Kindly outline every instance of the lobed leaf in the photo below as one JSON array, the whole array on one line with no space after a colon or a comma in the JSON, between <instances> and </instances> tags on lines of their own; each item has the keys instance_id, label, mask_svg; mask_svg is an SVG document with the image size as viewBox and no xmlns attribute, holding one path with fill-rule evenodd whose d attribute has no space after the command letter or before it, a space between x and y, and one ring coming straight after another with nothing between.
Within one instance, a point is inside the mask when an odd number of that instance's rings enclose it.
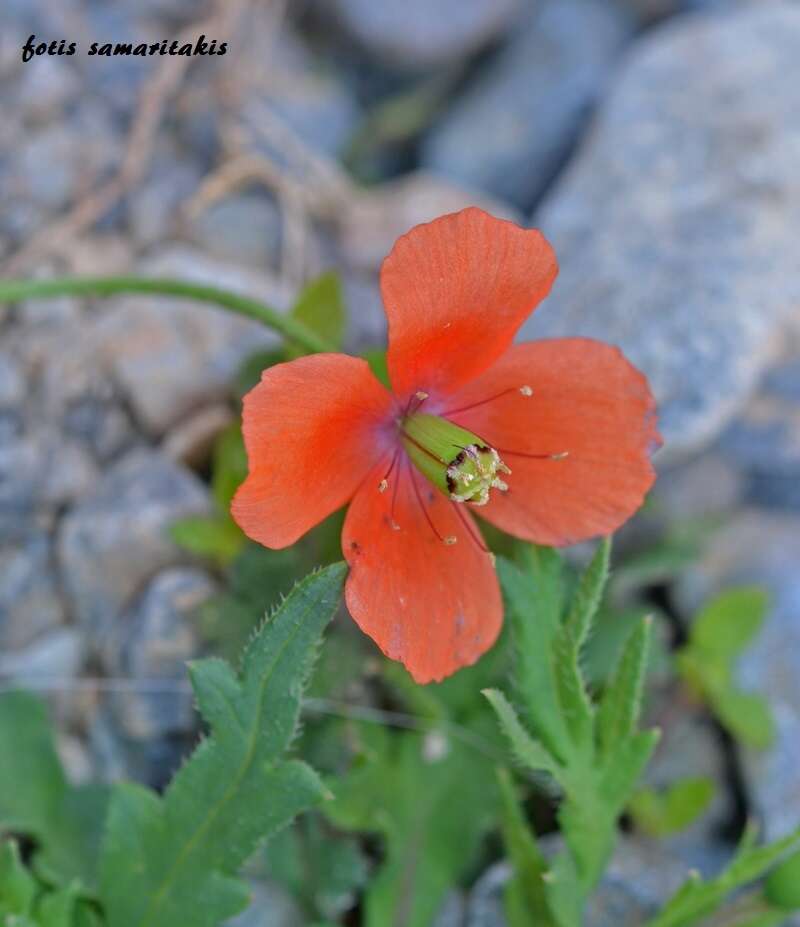
<instances>
[{"instance_id":1,"label":"lobed leaf","mask_svg":"<svg viewBox=\"0 0 800 927\"><path fill-rule=\"evenodd\" d=\"M177 924L212 927L241 910L247 904L247 887L234 876L259 843L323 797L325 790L315 773L303 763L282 758L295 734L303 691L313 663L320 636L338 606L345 567L337 564L303 580L253 638L245 652L241 674L237 675L221 660L212 659L191 665L191 677L201 713L210 724L210 733L171 782L163 798L138 785L117 785L111 803L101 863L101 894L110 927L173 927Z\"/></svg>"},{"instance_id":2,"label":"lobed leaf","mask_svg":"<svg viewBox=\"0 0 800 927\"><path fill-rule=\"evenodd\" d=\"M651 625L651 619L645 618L632 632L622 653L617 668L601 700L597 715L597 728L598 744L601 754L611 755L635 729L640 712Z\"/></svg>"}]
</instances>

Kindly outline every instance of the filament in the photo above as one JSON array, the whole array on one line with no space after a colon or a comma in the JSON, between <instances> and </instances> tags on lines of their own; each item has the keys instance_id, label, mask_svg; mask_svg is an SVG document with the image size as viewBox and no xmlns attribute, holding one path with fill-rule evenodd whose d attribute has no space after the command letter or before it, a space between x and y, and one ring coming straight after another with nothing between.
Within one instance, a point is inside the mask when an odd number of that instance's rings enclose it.
<instances>
[{"instance_id":1,"label":"filament","mask_svg":"<svg viewBox=\"0 0 800 927\"><path fill-rule=\"evenodd\" d=\"M457 539L453 536L443 537L434 525L432 518L425 505L415 477L415 472L409 459L407 458L409 474L416 497L422 511L429 526L439 541L449 546L456 543Z\"/></svg>"},{"instance_id":2,"label":"filament","mask_svg":"<svg viewBox=\"0 0 800 927\"><path fill-rule=\"evenodd\" d=\"M507 395L516 392L527 398L534 394L530 386L524 385L520 387L512 387L504 390L497 394L465 406L447 410L441 413L444 416L451 415L476 408L494 401Z\"/></svg>"},{"instance_id":3,"label":"filament","mask_svg":"<svg viewBox=\"0 0 800 927\"><path fill-rule=\"evenodd\" d=\"M477 530L468 517L460 508L460 503L451 502L464 528L474 543L478 546L481 551L491 555L491 553L478 534Z\"/></svg>"}]
</instances>

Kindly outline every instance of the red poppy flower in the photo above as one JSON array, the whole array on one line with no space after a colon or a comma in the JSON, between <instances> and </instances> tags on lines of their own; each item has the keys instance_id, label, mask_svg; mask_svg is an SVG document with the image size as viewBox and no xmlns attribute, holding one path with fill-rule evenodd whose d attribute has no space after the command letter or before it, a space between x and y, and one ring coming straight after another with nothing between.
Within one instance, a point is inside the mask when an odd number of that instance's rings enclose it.
<instances>
[{"instance_id":1,"label":"red poppy flower","mask_svg":"<svg viewBox=\"0 0 800 927\"><path fill-rule=\"evenodd\" d=\"M541 234L470 208L415 228L399 239L381 269L381 288L389 325L388 364L391 392L377 380L364 360L339 354L316 354L271 367L244 400L243 425L250 473L233 500L232 514L248 536L270 548L286 547L349 500L341 546L350 568L345 599L352 617L390 658L401 660L419 683L438 680L475 661L496 639L502 620L502 600L492 559L473 521L473 511L513 536L547 545L565 545L614 531L640 506L655 477L648 455L659 442L652 398L646 379L617 349L590 339L570 338L511 345L519 326L547 295L557 274L556 256Z\"/></svg>"}]
</instances>

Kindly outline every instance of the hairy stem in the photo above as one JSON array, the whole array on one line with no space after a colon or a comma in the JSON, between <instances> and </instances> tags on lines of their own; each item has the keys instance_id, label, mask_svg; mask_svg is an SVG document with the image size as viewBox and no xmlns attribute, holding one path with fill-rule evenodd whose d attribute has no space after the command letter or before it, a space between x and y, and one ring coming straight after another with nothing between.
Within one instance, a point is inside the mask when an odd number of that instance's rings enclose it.
<instances>
[{"instance_id":1,"label":"hairy stem","mask_svg":"<svg viewBox=\"0 0 800 927\"><path fill-rule=\"evenodd\" d=\"M79 296L108 296L120 294L143 294L188 299L216 306L230 312L259 321L311 353L332 351L336 349L301 322L253 299L216 287L168 278L141 278L133 276L114 276L110 277L73 277L42 280L0 280L0 304L16 302L27 299L42 299L68 295Z\"/></svg>"}]
</instances>

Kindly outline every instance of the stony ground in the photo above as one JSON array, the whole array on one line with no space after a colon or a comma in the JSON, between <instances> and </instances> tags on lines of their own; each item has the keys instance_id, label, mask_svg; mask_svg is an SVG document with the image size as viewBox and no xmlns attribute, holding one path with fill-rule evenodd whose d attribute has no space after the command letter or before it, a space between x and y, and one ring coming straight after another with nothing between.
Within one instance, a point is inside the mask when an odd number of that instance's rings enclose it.
<instances>
[{"instance_id":1,"label":"stony ground","mask_svg":"<svg viewBox=\"0 0 800 927\"><path fill-rule=\"evenodd\" d=\"M779 726L773 750L746 758L738 795L776 837L800 819L800 682L800 267L795 246L800 233L799 5L791 2L681 2L677 0L541 0L534 11L518 0L251 2L237 0L217 9L187 0L5 0L0 11L0 271L5 275L136 272L174 275L230 287L284 309L303 280L332 265L343 275L350 312L349 347L379 343L385 335L375 272L396 236L413 224L469 203L542 227L555 244L563 271L553 296L529 324L526 336L588 334L617 343L648 373L658 395L665 438L653 516L630 531L628 543L696 515L724 516L724 529L671 593L675 610L687 616L709 593L740 580L763 582L773 597L765 632L740 669L744 683L768 694ZM132 776L161 784L192 737L193 715L187 693L124 688L108 693L93 679L175 680L200 645L189 615L219 581L167 539L173 520L210 509L205 475L211 441L236 415L229 385L243 358L274 340L254 324L196 306L136 298L91 302L65 298L6 307L0 318L0 686L21 682L58 689L64 751L76 776ZM228 37L232 52L215 60L44 58L22 65L19 49L28 37L155 41L187 30ZM687 768L725 779L724 759L711 731L685 716L669 728L652 776L673 776L676 754ZM619 925L655 897L622 851L595 923ZM478 885L466 916L455 898L446 923L497 924L499 875L491 870ZM708 863L720 852L711 826L672 847L687 862Z\"/></svg>"}]
</instances>

